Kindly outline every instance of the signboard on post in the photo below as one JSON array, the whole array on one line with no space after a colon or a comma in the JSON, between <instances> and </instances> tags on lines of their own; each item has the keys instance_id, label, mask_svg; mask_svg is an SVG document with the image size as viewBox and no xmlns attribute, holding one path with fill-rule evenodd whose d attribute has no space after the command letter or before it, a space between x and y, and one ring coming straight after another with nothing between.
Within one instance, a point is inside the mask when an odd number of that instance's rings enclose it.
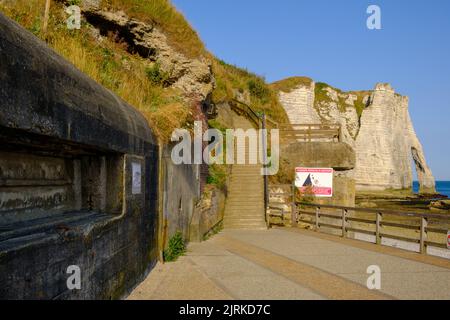
<instances>
[{"instance_id":1,"label":"signboard on post","mask_svg":"<svg viewBox=\"0 0 450 320\"><path fill-rule=\"evenodd\" d=\"M333 168L308 168L298 167L296 169L295 186L299 189L301 193L306 194L310 193L312 196L321 197L333 197Z\"/></svg>"}]
</instances>

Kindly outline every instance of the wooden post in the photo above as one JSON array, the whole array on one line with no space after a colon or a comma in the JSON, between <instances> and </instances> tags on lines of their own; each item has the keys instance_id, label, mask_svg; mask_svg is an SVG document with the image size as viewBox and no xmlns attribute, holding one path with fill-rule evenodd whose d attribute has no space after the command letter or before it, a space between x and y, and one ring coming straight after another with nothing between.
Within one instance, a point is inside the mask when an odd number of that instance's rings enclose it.
<instances>
[{"instance_id":1,"label":"wooden post","mask_svg":"<svg viewBox=\"0 0 450 320\"><path fill-rule=\"evenodd\" d=\"M44 19L43 26L43 30L42 30L45 37L46 37L47 33L48 23L49 17L50 5L50 1L52 0L46 0L45 8Z\"/></svg>"},{"instance_id":2,"label":"wooden post","mask_svg":"<svg viewBox=\"0 0 450 320\"><path fill-rule=\"evenodd\" d=\"M295 200L295 184L293 184L292 187L292 194L291 211L291 226L293 227L297 227L297 210Z\"/></svg>"},{"instance_id":3,"label":"wooden post","mask_svg":"<svg viewBox=\"0 0 450 320\"><path fill-rule=\"evenodd\" d=\"M420 235L420 253L422 254L426 254L426 246L425 242L427 241L427 233L426 229L428 225L428 220L426 217L422 216L421 218Z\"/></svg>"},{"instance_id":4,"label":"wooden post","mask_svg":"<svg viewBox=\"0 0 450 320\"><path fill-rule=\"evenodd\" d=\"M347 215L347 211L346 209L342 209L342 237L346 238L346 223Z\"/></svg>"},{"instance_id":5,"label":"wooden post","mask_svg":"<svg viewBox=\"0 0 450 320\"><path fill-rule=\"evenodd\" d=\"M315 231L319 231L319 221L320 207L316 207L316 217L315 215L316 219L315 224L316 226Z\"/></svg>"},{"instance_id":6,"label":"wooden post","mask_svg":"<svg viewBox=\"0 0 450 320\"><path fill-rule=\"evenodd\" d=\"M382 214L381 212L377 212L376 217L376 239L375 243L377 244L381 244L381 230Z\"/></svg>"}]
</instances>

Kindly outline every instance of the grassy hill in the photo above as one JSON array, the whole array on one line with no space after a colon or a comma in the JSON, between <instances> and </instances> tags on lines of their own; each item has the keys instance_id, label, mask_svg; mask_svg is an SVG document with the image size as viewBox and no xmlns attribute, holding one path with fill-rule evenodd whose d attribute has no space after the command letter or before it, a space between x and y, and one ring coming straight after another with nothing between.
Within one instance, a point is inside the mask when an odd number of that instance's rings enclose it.
<instances>
[{"instance_id":1,"label":"grassy hill","mask_svg":"<svg viewBox=\"0 0 450 320\"><path fill-rule=\"evenodd\" d=\"M42 29L44 16L45 0L16 0L12 2L0 2L0 10L46 42L56 51L93 79L112 91L142 112L163 142L168 140L174 128L186 127L192 122L198 109L178 90L164 85L162 75L152 62L128 51L126 44L111 37L106 37L99 40L93 32L91 27L84 21L81 30L67 30L66 25L67 15L64 11L63 1L52 0L48 29L45 35ZM263 79L247 71L227 64L206 51L204 44L190 25L168 0L154 0L150 1L134 0L102 0L101 7L111 11L123 11L129 16L158 26L164 33L170 46L190 59L205 58L210 60L216 81L216 87L212 95L214 103L231 100L236 92L249 91L252 105L258 110L265 112L279 122L287 122L287 117L278 101L276 92L267 85ZM81 0L64 1L70 4L79 4Z\"/></svg>"}]
</instances>

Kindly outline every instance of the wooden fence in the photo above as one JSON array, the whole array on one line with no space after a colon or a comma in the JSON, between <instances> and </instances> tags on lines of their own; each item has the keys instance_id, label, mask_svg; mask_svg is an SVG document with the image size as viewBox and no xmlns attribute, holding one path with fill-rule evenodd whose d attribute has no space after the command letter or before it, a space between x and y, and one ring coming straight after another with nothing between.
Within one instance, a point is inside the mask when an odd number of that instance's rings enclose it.
<instances>
[{"instance_id":1,"label":"wooden fence","mask_svg":"<svg viewBox=\"0 0 450 320\"><path fill-rule=\"evenodd\" d=\"M292 140L309 142L316 141L341 141L341 124L292 124L287 126L285 125L279 125L281 139L288 140Z\"/></svg>"},{"instance_id":2,"label":"wooden fence","mask_svg":"<svg viewBox=\"0 0 450 320\"><path fill-rule=\"evenodd\" d=\"M294 225L300 222L311 225L315 231L321 231L321 228L329 228L339 230L343 238L347 236L347 232L351 231L374 236L376 244L380 244L383 237L396 240L419 244L420 253L426 253L426 247L431 246L441 248L447 248L447 244L428 240L428 233L447 235L448 227L441 227L450 224L450 216L441 214L404 212L378 209L362 208L314 204L308 203L296 202L294 206L293 221ZM415 238L385 232L385 227L392 227L407 230L419 231L419 237ZM371 230L349 226L350 222L362 223L374 226ZM406 217L405 221L400 222L384 221L385 216L396 217ZM371 215L372 218L357 216L361 213ZM322 209L331 209L335 212L323 212ZM301 216L308 216L312 219L306 219ZM327 222L321 220L321 218L327 218ZM330 221L337 221L337 223L330 223Z\"/></svg>"},{"instance_id":3,"label":"wooden fence","mask_svg":"<svg viewBox=\"0 0 450 320\"><path fill-rule=\"evenodd\" d=\"M266 213L268 222L275 217L281 218L281 221L290 220L292 226L296 227L300 223L308 225L316 232L326 232L330 230L336 230L341 237L348 237L349 232L358 233L373 236L375 244L381 244L382 238L398 240L419 245L419 252L425 255L427 246L442 248L447 248L447 241L439 241L445 239L450 228L450 215L429 213L406 212L380 209L350 207L300 202L296 201L297 190L293 185L286 184L282 185L270 185L268 195L269 199ZM273 200L278 197L277 201Z\"/></svg>"}]
</instances>

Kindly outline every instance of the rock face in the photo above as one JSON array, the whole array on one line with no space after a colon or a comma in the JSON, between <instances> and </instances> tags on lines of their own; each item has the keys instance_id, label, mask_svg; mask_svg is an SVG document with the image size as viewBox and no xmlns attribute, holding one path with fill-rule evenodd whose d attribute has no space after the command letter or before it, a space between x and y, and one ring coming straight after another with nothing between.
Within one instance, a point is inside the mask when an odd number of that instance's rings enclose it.
<instances>
[{"instance_id":1,"label":"rock face","mask_svg":"<svg viewBox=\"0 0 450 320\"><path fill-rule=\"evenodd\" d=\"M356 153L356 165L353 173L358 190L379 190L412 188L412 175L411 158L414 161L422 193L435 193L435 181L426 162L422 146L415 133L408 110L408 98L395 93L390 84L377 84L373 92L363 92L345 93L331 87L312 83L311 86L300 85L290 92L280 92L280 101L285 108L291 123L340 123L342 127L342 140L354 148ZM360 117L357 111L360 107Z\"/></svg>"},{"instance_id":2,"label":"rock face","mask_svg":"<svg viewBox=\"0 0 450 320\"><path fill-rule=\"evenodd\" d=\"M123 12L113 12L101 10L95 6L83 6L82 12L87 21L99 31L99 37L114 33L119 40L126 42L130 51L138 53L143 57L159 64L162 71L167 73L167 85L180 89L186 96L194 97L201 101L205 101L211 93L215 85L215 81L212 73L211 64L206 58L201 57L196 59L188 58L176 51L170 46L164 33L155 26L129 17Z\"/></svg>"},{"instance_id":3,"label":"rock face","mask_svg":"<svg viewBox=\"0 0 450 320\"><path fill-rule=\"evenodd\" d=\"M411 158L414 160L422 192L434 192L435 183L431 171L426 163L422 147L415 133L408 110L408 98L396 94L389 84L378 84L371 97L370 104L362 114L360 131L356 140L356 152L358 156L358 163L355 177L358 182L360 189L384 189L388 188L403 189L411 187L412 181Z\"/></svg>"},{"instance_id":4,"label":"rock face","mask_svg":"<svg viewBox=\"0 0 450 320\"><path fill-rule=\"evenodd\" d=\"M318 114L312 107L314 104L314 99L315 83L312 81L310 86L299 86L291 92L287 93L281 91L279 94L281 101L291 123L301 123L320 124L321 120Z\"/></svg>"}]
</instances>

